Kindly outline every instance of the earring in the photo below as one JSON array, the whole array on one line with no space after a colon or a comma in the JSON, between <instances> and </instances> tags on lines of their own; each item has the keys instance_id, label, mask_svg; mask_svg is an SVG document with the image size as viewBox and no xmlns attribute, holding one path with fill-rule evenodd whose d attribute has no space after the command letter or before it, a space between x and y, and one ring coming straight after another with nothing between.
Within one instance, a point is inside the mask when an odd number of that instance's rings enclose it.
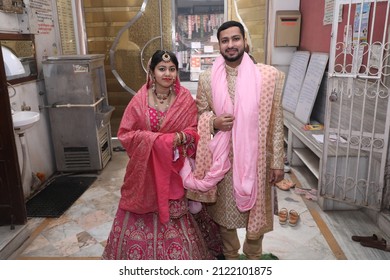
<instances>
[{"instance_id":1,"label":"earring","mask_svg":"<svg viewBox=\"0 0 390 280\"><path fill-rule=\"evenodd\" d=\"M152 91L155 92L156 91L156 87L155 82L156 81L154 76L152 79Z\"/></svg>"}]
</instances>

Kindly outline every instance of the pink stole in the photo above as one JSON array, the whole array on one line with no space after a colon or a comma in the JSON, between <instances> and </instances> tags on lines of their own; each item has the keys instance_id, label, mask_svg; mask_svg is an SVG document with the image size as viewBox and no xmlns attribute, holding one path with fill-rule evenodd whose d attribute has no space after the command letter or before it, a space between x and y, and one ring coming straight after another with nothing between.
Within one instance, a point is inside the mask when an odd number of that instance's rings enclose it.
<instances>
[{"instance_id":1,"label":"pink stole","mask_svg":"<svg viewBox=\"0 0 390 280\"><path fill-rule=\"evenodd\" d=\"M180 173L183 179L185 188L204 191L208 191L218 183L230 168L231 164L228 157L230 149L230 139L232 138L233 151L234 155L233 160L233 181L234 195L238 209L241 211L247 211L251 209L256 202L258 185L257 180L258 136L259 109L258 108L260 98L261 86L261 79L259 70L253 63L249 56L245 53L242 61L239 66L235 94L234 107L229 96L226 74L225 62L222 56L218 57L213 65L211 77L212 85L211 84L215 114L218 116L224 113L229 113L235 115L235 120L232 131L225 132L220 130L209 143L209 148L213 156L213 163L203 179L196 179L191 172L190 162L186 161L183 168Z\"/></svg>"}]
</instances>

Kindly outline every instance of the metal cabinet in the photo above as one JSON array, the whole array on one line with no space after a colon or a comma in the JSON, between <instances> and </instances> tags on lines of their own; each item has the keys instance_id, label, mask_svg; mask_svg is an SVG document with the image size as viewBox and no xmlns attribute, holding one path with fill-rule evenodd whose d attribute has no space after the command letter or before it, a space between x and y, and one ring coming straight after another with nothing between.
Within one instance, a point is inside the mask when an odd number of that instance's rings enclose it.
<instances>
[{"instance_id":1,"label":"metal cabinet","mask_svg":"<svg viewBox=\"0 0 390 280\"><path fill-rule=\"evenodd\" d=\"M102 170L112 156L111 141L110 119L114 108L108 104L105 74L104 69L104 55L73 55L49 57L43 61L43 69L49 113L52 139L55 152L57 171L74 172Z\"/></svg>"}]
</instances>

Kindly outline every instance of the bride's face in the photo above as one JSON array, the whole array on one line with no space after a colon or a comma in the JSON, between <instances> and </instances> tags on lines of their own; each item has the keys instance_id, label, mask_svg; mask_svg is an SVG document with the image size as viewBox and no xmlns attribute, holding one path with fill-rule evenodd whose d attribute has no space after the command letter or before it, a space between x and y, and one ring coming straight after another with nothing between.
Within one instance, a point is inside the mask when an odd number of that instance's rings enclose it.
<instances>
[{"instance_id":1,"label":"bride's face","mask_svg":"<svg viewBox=\"0 0 390 280\"><path fill-rule=\"evenodd\" d=\"M168 62L161 61L161 62L157 64L153 72L155 78L156 90L158 91L159 87L162 90L171 87L176 79L177 75L177 69L174 63L170 61Z\"/></svg>"}]
</instances>

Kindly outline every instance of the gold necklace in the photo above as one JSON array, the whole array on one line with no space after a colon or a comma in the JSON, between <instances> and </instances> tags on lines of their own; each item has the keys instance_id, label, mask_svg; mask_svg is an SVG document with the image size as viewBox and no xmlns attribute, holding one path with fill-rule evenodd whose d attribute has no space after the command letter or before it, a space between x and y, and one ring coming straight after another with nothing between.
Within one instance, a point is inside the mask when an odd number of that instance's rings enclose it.
<instances>
[{"instance_id":1,"label":"gold necklace","mask_svg":"<svg viewBox=\"0 0 390 280\"><path fill-rule=\"evenodd\" d=\"M171 89L168 90L170 91L166 94L163 94L157 93L156 89L154 89L153 92L156 97L157 98L159 103L162 104L166 101L171 94Z\"/></svg>"},{"instance_id":2,"label":"gold necklace","mask_svg":"<svg viewBox=\"0 0 390 280\"><path fill-rule=\"evenodd\" d=\"M169 96L170 98L170 92L168 95L162 102L157 100L158 98L156 94L153 95L154 106L156 110L157 119L158 123L157 126L157 130L160 130L162 124L165 117L167 111L170 105L171 98L168 99ZM165 100L167 100L167 104L165 104L165 108L162 110L160 110L159 105L158 103L163 104L164 104Z\"/></svg>"}]
</instances>

